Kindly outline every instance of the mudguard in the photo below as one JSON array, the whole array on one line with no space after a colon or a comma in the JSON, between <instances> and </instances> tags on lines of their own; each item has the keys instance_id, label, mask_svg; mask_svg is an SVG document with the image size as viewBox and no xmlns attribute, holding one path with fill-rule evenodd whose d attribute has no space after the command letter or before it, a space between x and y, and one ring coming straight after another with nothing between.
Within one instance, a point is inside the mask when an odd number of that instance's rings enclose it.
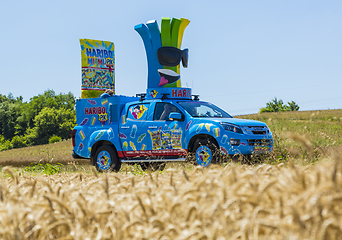
<instances>
[{"instance_id":1,"label":"mudguard","mask_svg":"<svg viewBox=\"0 0 342 240\"><path fill-rule=\"evenodd\" d=\"M214 121L206 121L202 119L196 119L192 118L187 124L185 130L186 134L185 143L185 147L188 148L188 145L192 137L203 134L209 135L214 138L219 142L221 140L222 136L222 132L224 129L218 124L212 122Z\"/></svg>"},{"instance_id":2,"label":"mudguard","mask_svg":"<svg viewBox=\"0 0 342 240\"><path fill-rule=\"evenodd\" d=\"M88 149L89 147L89 158L90 156L91 148L93 147L96 142L103 141L108 141L112 143L115 147L117 151L121 151L121 147L119 137L116 137L119 135L118 130L118 124L112 124L106 129L99 129L95 131L90 135L89 140Z\"/></svg>"}]
</instances>

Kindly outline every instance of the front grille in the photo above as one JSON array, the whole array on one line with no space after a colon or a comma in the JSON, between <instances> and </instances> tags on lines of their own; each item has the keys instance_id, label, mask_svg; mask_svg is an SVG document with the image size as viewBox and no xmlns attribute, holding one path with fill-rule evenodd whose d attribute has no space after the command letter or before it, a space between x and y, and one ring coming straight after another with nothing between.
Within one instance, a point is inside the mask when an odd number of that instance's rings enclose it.
<instances>
[{"instance_id":1,"label":"front grille","mask_svg":"<svg viewBox=\"0 0 342 240\"><path fill-rule=\"evenodd\" d=\"M265 135L266 133L266 131L252 131L253 134L260 135Z\"/></svg>"},{"instance_id":2,"label":"front grille","mask_svg":"<svg viewBox=\"0 0 342 240\"><path fill-rule=\"evenodd\" d=\"M272 141L269 139L250 139L248 140L247 141L249 146L266 146L270 145Z\"/></svg>"},{"instance_id":3,"label":"front grille","mask_svg":"<svg viewBox=\"0 0 342 240\"><path fill-rule=\"evenodd\" d=\"M257 135L265 135L269 133L269 131L267 127L268 126L245 126L243 127L245 131L246 132L250 134Z\"/></svg>"}]
</instances>

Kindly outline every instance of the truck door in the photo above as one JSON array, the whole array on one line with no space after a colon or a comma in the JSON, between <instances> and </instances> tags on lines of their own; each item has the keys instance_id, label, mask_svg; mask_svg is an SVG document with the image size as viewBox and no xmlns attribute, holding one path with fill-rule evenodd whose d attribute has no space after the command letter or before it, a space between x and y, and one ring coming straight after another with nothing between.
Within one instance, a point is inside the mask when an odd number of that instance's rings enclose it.
<instances>
[{"instance_id":1,"label":"truck door","mask_svg":"<svg viewBox=\"0 0 342 240\"><path fill-rule=\"evenodd\" d=\"M167 102L156 102L153 115L153 121L150 122L148 130L149 137L150 141L149 150L155 155L169 156L182 155L187 152L183 150L185 145L183 142L185 131L184 132L185 124L184 120L185 116L175 105ZM168 115L172 112L180 113L182 117L182 120L170 120Z\"/></svg>"},{"instance_id":2,"label":"truck door","mask_svg":"<svg viewBox=\"0 0 342 240\"><path fill-rule=\"evenodd\" d=\"M134 104L129 106L127 113L122 115L122 124L120 125L119 136L122 146L123 152L126 157L135 157L139 156L141 152L146 150L147 146L147 124L146 120L148 115L149 107L149 103L140 103L138 104Z\"/></svg>"}]
</instances>

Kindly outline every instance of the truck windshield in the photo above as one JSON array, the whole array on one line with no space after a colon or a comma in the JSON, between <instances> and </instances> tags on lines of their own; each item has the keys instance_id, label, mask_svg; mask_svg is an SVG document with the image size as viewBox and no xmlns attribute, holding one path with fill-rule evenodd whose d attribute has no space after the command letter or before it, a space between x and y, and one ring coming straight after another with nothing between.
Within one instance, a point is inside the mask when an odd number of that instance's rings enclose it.
<instances>
[{"instance_id":1,"label":"truck windshield","mask_svg":"<svg viewBox=\"0 0 342 240\"><path fill-rule=\"evenodd\" d=\"M193 117L217 118L231 118L233 117L218 107L212 104L207 102L195 101L179 101L178 104L179 104Z\"/></svg>"}]
</instances>

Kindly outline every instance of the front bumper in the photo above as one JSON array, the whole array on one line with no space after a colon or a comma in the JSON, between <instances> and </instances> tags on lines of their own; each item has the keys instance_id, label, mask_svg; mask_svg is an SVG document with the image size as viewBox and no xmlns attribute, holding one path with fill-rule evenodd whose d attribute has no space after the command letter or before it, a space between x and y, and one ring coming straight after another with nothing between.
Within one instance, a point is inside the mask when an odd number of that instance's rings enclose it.
<instances>
[{"instance_id":1,"label":"front bumper","mask_svg":"<svg viewBox=\"0 0 342 240\"><path fill-rule=\"evenodd\" d=\"M220 147L221 152L224 154L232 155L236 154L240 154L247 155L258 153L259 154L264 154L272 152L273 148L273 140L272 138L266 139L243 139L233 138L240 141L238 145L234 145L230 144L230 141L226 144Z\"/></svg>"}]
</instances>

